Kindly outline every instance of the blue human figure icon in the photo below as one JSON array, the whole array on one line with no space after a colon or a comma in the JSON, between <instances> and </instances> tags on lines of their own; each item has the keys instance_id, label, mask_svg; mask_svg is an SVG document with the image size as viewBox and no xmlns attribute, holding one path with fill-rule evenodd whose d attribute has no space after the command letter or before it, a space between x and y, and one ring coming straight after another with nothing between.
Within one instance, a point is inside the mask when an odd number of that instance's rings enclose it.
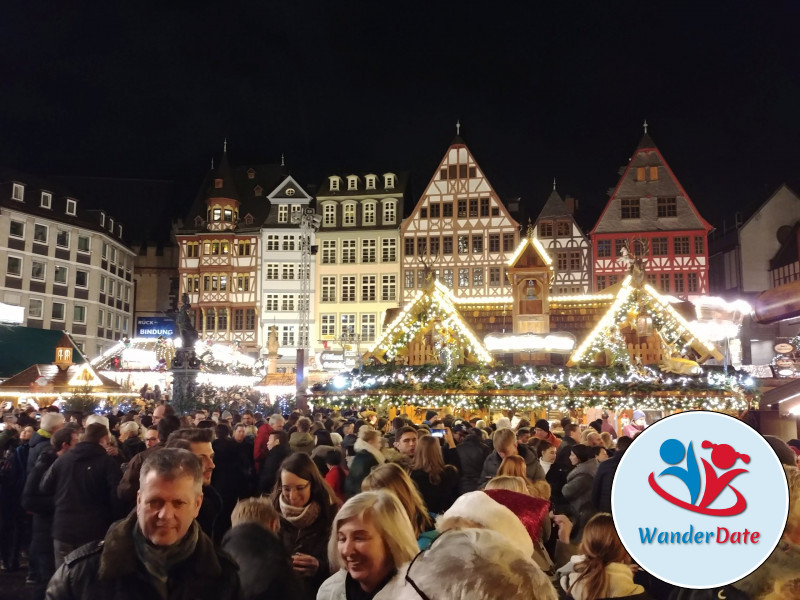
<instances>
[{"instance_id":1,"label":"blue human figure icon","mask_svg":"<svg viewBox=\"0 0 800 600\"><path fill-rule=\"evenodd\" d=\"M682 480L687 487L690 494L690 502L693 506L700 494L701 484L700 472L691 441L687 451L679 440L673 438L666 440L661 444L660 451L660 456L665 463L673 465L662 471L658 476L668 475L672 475L677 477ZM686 456L686 468L677 466Z\"/></svg>"}]
</instances>

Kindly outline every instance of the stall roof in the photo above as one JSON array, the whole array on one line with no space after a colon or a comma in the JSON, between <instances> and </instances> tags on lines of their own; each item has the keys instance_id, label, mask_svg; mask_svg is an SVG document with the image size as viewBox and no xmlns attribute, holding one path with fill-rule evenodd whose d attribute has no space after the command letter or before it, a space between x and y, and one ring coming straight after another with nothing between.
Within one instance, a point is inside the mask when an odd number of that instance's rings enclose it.
<instances>
[{"instance_id":1,"label":"stall roof","mask_svg":"<svg viewBox=\"0 0 800 600\"><path fill-rule=\"evenodd\" d=\"M48 364L54 361L56 353L56 347L64 334L62 330L52 330L12 325L0 324L0 379L8 378L36 364ZM84 363L85 359L73 342L73 362L77 364Z\"/></svg>"}]
</instances>

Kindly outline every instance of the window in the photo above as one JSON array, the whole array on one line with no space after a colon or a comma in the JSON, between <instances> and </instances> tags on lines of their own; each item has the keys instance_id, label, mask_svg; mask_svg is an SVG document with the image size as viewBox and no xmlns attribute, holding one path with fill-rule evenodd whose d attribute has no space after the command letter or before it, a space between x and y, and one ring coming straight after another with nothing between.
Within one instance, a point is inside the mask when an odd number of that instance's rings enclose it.
<instances>
[{"instance_id":1,"label":"window","mask_svg":"<svg viewBox=\"0 0 800 600\"><path fill-rule=\"evenodd\" d=\"M339 191L340 187L340 178L337 176L330 176L329 178L331 191Z\"/></svg>"},{"instance_id":2,"label":"window","mask_svg":"<svg viewBox=\"0 0 800 600\"><path fill-rule=\"evenodd\" d=\"M282 205L284 204L278 206L278 223L288 223L288 214L289 212L288 205Z\"/></svg>"},{"instance_id":3,"label":"window","mask_svg":"<svg viewBox=\"0 0 800 600\"><path fill-rule=\"evenodd\" d=\"M7 275L11 276L20 277L22 272L22 258L14 256L8 256L7 261Z\"/></svg>"},{"instance_id":4,"label":"window","mask_svg":"<svg viewBox=\"0 0 800 600\"><path fill-rule=\"evenodd\" d=\"M611 240L598 240L597 245L597 257L611 257Z\"/></svg>"},{"instance_id":5,"label":"window","mask_svg":"<svg viewBox=\"0 0 800 600\"><path fill-rule=\"evenodd\" d=\"M366 240L362 240L362 263L374 263L377 261L376 254L376 239L368 239Z\"/></svg>"},{"instance_id":6,"label":"window","mask_svg":"<svg viewBox=\"0 0 800 600\"><path fill-rule=\"evenodd\" d=\"M465 254L469 253L469 235L459 235L457 239L458 241L458 254Z\"/></svg>"},{"instance_id":7,"label":"window","mask_svg":"<svg viewBox=\"0 0 800 600\"><path fill-rule=\"evenodd\" d=\"M34 224L34 242L47 243L48 235L48 230L47 226L40 224Z\"/></svg>"},{"instance_id":8,"label":"window","mask_svg":"<svg viewBox=\"0 0 800 600\"><path fill-rule=\"evenodd\" d=\"M647 276L647 283L651 286L655 288L657 284L657 279L656 275L652 273L648 273Z\"/></svg>"},{"instance_id":9,"label":"window","mask_svg":"<svg viewBox=\"0 0 800 600\"><path fill-rule=\"evenodd\" d=\"M76 270L76 275L75 286L77 287L84 288L88 287L88 272L81 270Z\"/></svg>"},{"instance_id":10,"label":"window","mask_svg":"<svg viewBox=\"0 0 800 600\"><path fill-rule=\"evenodd\" d=\"M412 237L406 237L404 240L405 244L404 245L404 252L407 257L415 255L415 239Z\"/></svg>"},{"instance_id":11,"label":"window","mask_svg":"<svg viewBox=\"0 0 800 600\"><path fill-rule=\"evenodd\" d=\"M375 175L368 175L365 177L366 185L366 189L375 189L376 187L376 179L377 179Z\"/></svg>"},{"instance_id":12,"label":"window","mask_svg":"<svg viewBox=\"0 0 800 600\"><path fill-rule=\"evenodd\" d=\"M50 209L52 204L52 194L48 192L41 192L40 206L43 208ZM105 225L101 222L101 226Z\"/></svg>"},{"instance_id":13,"label":"window","mask_svg":"<svg viewBox=\"0 0 800 600\"><path fill-rule=\"evenodd\" d=\"M510 252L514 250L514 233L503 233L503 252Z\"/></svg>"},{"instance_id":14,"label":"window","mask_svg":"<svg viewBox=\"0 0 800 600\"><path fill-rule=\"evenodd\" d=\"M606 280L606 276L597 276L596 281L596 287L597 291L601 291L607 287Z\"/></svg>"},{"instance_id":15,"label":"window","mask_svg":"<svg viewBox=\"0 0 800 600\"><path fill-rule=\"evenodd\" d=\"M429 209L430 207L430 216L432 219L435 218L439 218L440 216L441 208L441 204L439 203L431 203Z\"/></svg>"},{"instance_id":16,"label":"window","mask_svg":"<svg viewBox=\"0 0 800 600\"><path fill-rule=\"evenodd\" d=\"M657 198L657 215L659 218L666 217L677 217L677 201L675 197L666 197L664 198Z\"/></svg>"},{"instance_id":17,"label":"window","mask_svg":"<svg viewBox=\"0 0 800 600\"><path fill-rule=\"evenodd\" d=\"M85 323L86 319L86 307L83 305L74 305L73 310L73 323Z\"/></svg>"},{"instance_id":18,"label":"window","mask_svg":"<svg viewBox=\"0 0 800 600\"><path fill-rule=\"evenodd\" d=\"M28 315L29 318L41 319L43 314L43 302L41 299L29 298Z\"/></svg>"},{"instance_id":19,"label":"window","mask_svg":"<svg viewBox=\"0 0 800 600\"><path fill-rule=\"evenodd\" d=\"M356 224L356 205L353 203L350 203L343 205L343 224L346 226L352 226Z\"/></svg>"},{"instance_id":20,"label":"window","mask_svg":"<svg viewBox=\"0 0 800 600\"><path fill-rule=\"evenodd\" d=\"M428 217L428 208L421 208L420 211L420 218L423 219L427 219Z\"/></svg>"},{"instance_id":21,"label":"window","mask_svg":"<svg viewBox=\"0 0 800 600\"><path fill-rule=\"evenodd\" d=\"M660 287L661 291L666 293L670 291L670 277L668 273L661 273L660 276Z\"/></svg>"},{"instance_id":22,"label":"window","mask_svg":"<svg viewBox=\"0 0 800 600\"><path fill-rule=\"evenodd\" d=\"M60 302L53 302L52 306L51 319L55 321L63 321L65 317L65 304Z\"/></svg>"},{"instance_id":23,"label":"window","mask_svg":"<svg viewBox=\"0 0 800 600\"><path fill-rule=\"evenodd\" d=\"M376 275L362 275L361 280L361 301L376 301Z\"/></svg>"},{"instance_id":24,"label":"window","mask_svg":"<svg viewBox=\"0 0 800 600\"><path fill-rule=\"evenodd\" d=\"M324 240L322 243L322 264L336 264L336 240Z\"/></svg>"},{"instance_id":25,"label":"window","mask_svg":"<svg viewBox=\"0 0 800 600\"><path fill-rule=\"evenodd\" d=\"M251 242L248 240L240 240L238 243L238 256L249 256L251 253Z\"/></svg>"},{"instance_id":26,"label":"window","mask_svg":"<svg viewBox=\"0 0 800 600\"><path fill-rule=\"evenodd\" d=\"M571 225L569 221L557 221L557 237L567 237L571 235Z\"/></svg>"},{"instance_id":27,"label":"window","mask_svg":"<svg viewBox=\"0 0 800 600\"><path fill-rule=\"evenodd\" d=\"M652 239L652 256L664 256L668 255L668 239L665 237L656 237Z\"/></svg>"},{"instance_id":28,"label":"window","mask_svg":"<svg viewBox=\"0 0 800 600\"><path fill-rule=\"evenodd\" d=\"M57 230L56 245L60 247L67 248L69 247L69 232L61 230Z\"/></svg>"},{"instance_id":29,"label":"window","mask_svg":"<svg viewBox=\"0 0 800 600\"><path fill-rule=\"evenodd\" d=\"M76 212L77 202L73 199L67 199L66 202L66 214L75 216Z\"/></svg>"},{"instance_id":30,"label":"window","mask_svg":"<svg viewBox=\"0 0 800 600\"><path fill-rule=\"evenodd\" d=\"M453 214L453 203L451 202L444 202L442 206L442 213L443 217L448 218L452 218Z\"/></svg>"},{"instance_id":31,"label":"window","mask_svg":"<svg viewBox=\"0 0 800 600\"><path fill-rule=\"evenodd\" d=\"M199 254L199 242L189 242L184 245L184 248L186 257L191 258L197 257ZM80 237L79 239L79 247L80 245Z\"/></svg>"},{"instance_id":32,"label":"window","mask_svg":"<svg viewBox=\"0 0 800 600\"><path fill-rule=\"evenodd\" d=\"M396 202L392 201L385 203L383 209L383 225L396 223Z\"/></svg>"},{"instance_id":33,"label":"window","mask_svg":"<svg viewBox=\"0 0 800 600\"><path fill-rule=\"evenodd\" d=\"M567 270L568 256L566 251L556 251L556 266L557 270L562 272Z\"/></svg>"},{"instance_id":34,"label":"window","mask_svg":"<svg viewBox=\"0 0 800 600\"><path fill-rule=\"evenodd\" d=\"M246 292L250 291L250 274L239 274L236 278L237 291L242 292Z\"/></svg>"},{"instance_id":35,"label":"window","mask_svg":"<svg viewBox=\"0 0 800 600\"><path fill-rule=\"evenodd\" d=\"M396 262L396 254L397 244L395 239L382 239L382 262L386 263L389 262Z\"/></svg>"},{"instance_id":36,"label":"window","mask_svg":"<svg viewBox=\"0 0 800 600\"><path fill-rule=\"evenodd\" d=\"M329 203L323 206L323 224L326 226L336 226L336 205L332 203Z\"/></svg>"},{"instance_id":37,"label":"window","mask_svg":"<svg viewBox=\"0 0 800 600\"><path fill-rule=\"evenodd\" d=\"M376 204L373 202L367 202L362 205L363 223L365 226L372 225L376 225Z\"/></svg>"},{"instance_id":38,"label":"window","mask_svg":"<svg viewBox=\"0 0 800 600\"><path fill-rule=\"evenodd\" d=\"M490 198L480 198L480 217L488 217L490 213Z\"/></svg>"},{"instance_id":39,"label":"window","mask_svg":"<svg viewBox=\"0 0 800 600\"><path fill-rule=\"evenodd\" d=\"M351 175L347 177L347 189L350 190L357 190L358 188L358 177L354 175Z\"/></svg>"},{"instance_id":40,"label":"window","mask_svg":"<svg viewBox=\"0 0 800 600\"><path fill-rule=\"evenodd\" d=\"M12 237L16 237L20 238L24 237L24 223L22 222L11 220L9 227L9 235Z\"/></svg>"},{"instance_id":41,"label":"window","mask_svg":"<svg viewBox=\"0 0 800 600\"><path fill-rule=\"evenodd\" d=\"M245 324L246 330L255 330L256 326L256 318L257 316L255 308L247 308L245 314Z\"/></svg>"},{"instance_id":42,"label":"window","mask_svg":"<svg viewBox=\"0 0 800 600\"><path fill-rule=\"evenodd\" d=\"M342 276L342 302L356 302L356 276Z\"/></svg>"},{"instance_id":43,"label":"window","mask_svg":"<svg viewBox=\"0 0 800 600\"><path fill-rule=\"evenodd\" d=\"M465 288L469 287L469 269L463 268L458 270L458 283L459 287Z\"/></svg>"},{"instance_id":44,"label":"window","mask_svg":"<svg viewBox=\"0 0 800 600\"><path fill-rule=\"evenodd\" d=\"M406 289L410 289L414 288L415 282L415 277L413 269L407 269L404 273L404 285Z\"/></svg>"},{"instance_id":45,"label":"window","mask_svg":"<svg viewBox=\"0 0 800 600\"><path fill-rule=\"evenodd\" d=\"M574 271L578 271L582 269L582 260L581 251L569 251L569 260L570 262L569 266L570 270Z\"/></svg>"},{"instance_id":46,"label":"window","mask_svg":"<svg viewBox=\"0 0 800 600\"><path fill-rule=\"evenodd\" d=\"M469 198L469 217L478 217L478 198Z\"/></svg>"},{"instance_id":47,"label":"window","mask_svg":"<svg viewBox=\"0 0 800 600\"><path fill-rule=\"evenodd\" d=\"M279 236L274 234L269 234L271 235L267 235L266 246L267 251L275 251L279 250Z\"/></svg>"},{"instance_id":48,"label":"window","mask_svg":"<svg viewBox=\"0 0 800 600\"><path fill-rule=\"evenodd\" d=\"M429 256L436 257L440 254L440 237L432 237L429 241Z\"/></svg>"},{"instance_id":49,"label":"window","mask_svg":"<svg viewBox=\"0 0 800 600\"><path fill-rule=\"evenodd\" d=\"M652 166L650 167L649 168L649 179L652 181L657 181L659 177L658 176L658 167L656 166Z\"/></svg>"},{"instance_id":50,"label":"window","mask_svg":"<svg viewBox=\"0 0 800 600\"><path fill-rule=\"evenodd\" d=\"M444 255L453 255L453 236L443 236L442 240L443 252Z\"/></svg>"},{"instance_id":51,"label":"window","mask_svg":"<svg viewBox=\"0 0 800 600\"><path fill-rule=\"evenodd\" d=\"M618 283L618 275L609 275L608 278L609 282L609 286L612 286Z\"/></svg>"},{"instance_id":52,"label":"window","mask_svg":"<svg viewBox=\"0 0 800 600\"><path fill-rule=\"evenodd\" d=\"M265 272L266 270L266 280L275 280L279 279L279 264L271 263L266 265Z\"/></svg>"},{"instance_id":53,"label":"window","mask_svg":"<svg viewBox=\"0 0 800 600\"><path fill-rule=\"evenodd\" d=\"M31 279L36 280L44 280L46 271L44 262L39 261L33 261L31 267Z\"/></svg>"},{"instance_id":54,"label":"window","mask_svg":"<svg viewBox=\"0 0 800 600\"><path fill-rule=\"evenodd\" d=\"M225 308L216 308L217 316L217 327L219 331L228 330L228 311L231 309ZM126 316L123 327L124 332L127 328L127 318Z\"/></svg>"},{"instance_id":55,"label":"window","mask_svg":"<svg viewBox=\"0 0 800 600\"><path fill-rule=\"evenodd\" d=\"M336 276L323 276L321 279L321 302L336 302Z\"/></svg>"},{"instance_id":56,"label":"window","mask_svg":"<svg viewBox=\"0 0 800 600\"><path fill-rule=\"evenodd\" d=\"M112 322L113 316L110 310L106 314L106 328L111 328L112 326Z\"/></svg>"},{"instance_id":57,"label":"window","mask_svg":"<svg viewBox=\"0 0 800 600\"><path fill-rule=\"evenodd\" d=\"M538 237L545 238L552 237L553 233L553 229L552 222L547 221L543 221L539 223L538 230Z\"/></svg>"},{"instance_id":58,"label":"window","mask_svg":"<svg viewBox=\"0 0 800 600\"><path fill-rule=\"evenodd\" d=\"M293 295L282 295L281 300L281 311L291 311L295 310L295 304Z\"/></svg>"},{"instance_id":59,"label":"window","mask_svg":"<svg viewBox=\"0 0 800 600\"><path fill-rule=\"evenodd\" d=\"M285 251L295 251L295 239L293 235L284 235L283 238L282 249Z\"/></svg>"},{"instance_id":60,"label":"window","mask_svg":"<svg viewBox=\"0 0 800 600\"><path fill-rule=\"evenodd\" d=\"M299 224L301 221L301 217L304 206L297 204L294 205L291 205L291 212L290 221L295 224ZM287 189L287 196L288 195L293 195L295 191L291 188ZM291 189L292 194L288 194Z\"/></svg>"},{"instance_id":61,"label":"window","mask_svg":"<svg viewBox=\"0 0 800 600\"><path fill-rule=\"evenodd\" d=\"M341 314L341 333L343 337L348 336L353 336L355 333L355 314Z\"/></svg>"},{"instance_id":62,"label":"window","mask_svg":"<svg viewBox=\"0 0 800 600\"><path fill-rule=\"evenodd\" d=\"M386 174L384 175L385 183L385 188L388 189L392 189L395 187L395 183L396 179L394 174Z\"/></svg>"},{"instance_id":63,"label":"window","mask_svg":"<svg viewBox=\"0 0 800 600\"><path fill-rule=\"evenodd\" d=\"M621 219L636 219L640 218L640 202L639 198L627 199L622 198L621 201Z\"/></svg>"},{"instance_id":64,"label":"window","mask_svg":"<svg viewBox=\"0 0 800 600\"><path fill-rule=\"evenodd\" d=\"M287 280L291 280L295 279L295 273L294 264L284 264L282 268L282 279Z\"/></svg>"},{"instance_id":65,"label":"window","mask_svg":"<svg viewBox=\"0 0 800 600\"><path fill-rule=\"evenodd\" d=\"M427 254L427 238L419 237L417 240L417 255L420 257L425 257Z\"/></svg>"},{"instance_id":66,"label":"window","mask_svg":"<svg viewBox=\"0 0 800 600\"><path fill-rule=\"evenodd\" d=\"M687 273L687 284L689 293L697 293L699 290L698 277L698 273Z\"/></svg>"},{"instance_id":67,"label":"window","mask_svg":"<svg viewBox=\"0 0 800 600\"><path fill-rule=\"evenodd\" d=\"M457 201L458 210L457 214L458 218L466 218L467 214L467 199L461 199Z\"/></svg>"},{"instance_id":68,"label":"window","mask_svg":"<svg viewBox=\"0 0 800 600\"><path fill-rule=\"evenodd\" d=\"M501 269L498 267L489 267L489 287L499 287L501 284Z\"/></svg>"},{"instance_id":69,"label":"window","mask_svg":"<svg viewBox=\"0 0 800 600\"><path fill-rule=\"evenodd\" d=\"M22 184L14 183L12 185L12 199L19 201L24 201L24 187Z\"/></svg>"},{"instance_id":70,"label":"window","mask_svg":"<svg viewBox=\"0 0 800 600\"><path fill-rule=\"evenodd\" d=\"M321 335L323 339L334 339L336 334L335 329L335 314L321 314Z\"/></svg>"},{"instance_id":71,"label":"window","mask_svg":"<svg viewBox=\"0 0 800 600\"><path fill-rule=\"evenodd\" d=\"M384 301L395 301L397 298L397 286L396 275L387 275L385 273L382 277L381 300Z\"/></svg>"},{"instance_id":72,"label":"window","mask_svg":"<svg viewBox=\"0 0 800 600\"><path fill-rule=\"evenodd\" d=\"M674 255L689 255L689 236L676 236L673 240Z\"/></svg>"},{"instance_id":73,"label":"window","mask_svg":"<svg viewBox=\"0 0 800 600\"><path fill-rule=\"evenodd\" d=\"M342 240L342 263L352 264L356 263L356 240L354 239Z\"/></svg>"},{"instance_id":74,"label":"window","mask_svg":"<svg viewBox=\"0 0 800 600\"><path fill-rule=\"evenodd\" d=\"M473 268L472 272L473 278L473 287L482 287L484 284L484 268Z\"/></svg>"},{"instance_id":75,"label":"window","mask_svg":"<svg viewBox=\"0 0 800 600\"><path fill-rule=\"evenodd\" d=\"M685 281L683 273L674 273L674 291L677 293L684 293L684 281Z\"/></svg>"},{"instance_id":76,"label":"window","mask_svg":"<svg viewBox=\"0 0 800 600\"><path fill-rule=\"evenodd\" d=\"M212 308L208 308L206 314L206 330L216 330L216 309Z\"/></svg>"},{"instance_id":77,"label":"window","mask_svg":"<svg viewBox=\"0 0 800 600\"><path fill-rule=\"evenodd\" d=\"M375 314L361 314L361 341L371 342L375 340L376 328L376 318Z\"/></svg>"},{"instance_id":78,"label":"window","mask_svg":"<svg viewBox=\"0 0 800 600\"><path fill-rule=\"evenodd\" d=\"M637 167L636 170L636 181L645 181L646 179L646 168L644 167Z\"/></svg>"},{"instance_id":79,"label":"window","mask_svg":"<svg viewBox=\"0 0 800 600\"><path fill-rule=\"evenodd\" d=\"M473 234L472 239L472 250L473 254L483 254L483 236L478 234Z\"/></svg>"},{"instance_id":80,"label":"window","mask_svg":"<svg viewBox=\"0 0 800 600\"><path fill-rule=\"evenodd\" d=\"M694 249L695 255L699 256L704 254L705 248L705 244L704 237L700 236L694 236Z\"/></svg>"},{"instance_id":81,"label":"window","mask_svg":"<svg viewBox=\"0 0 800 600\"><path fill-rule=\"evenodd\" d=\"M424 269L420 269L418 270L417 271L417 287L419 288L423 288L425 284L425 280L426 270Z\"/></svg>"},{"instance_id":82,"label":"window","mask_svg":"<svg viewBox=\"0 0 800 600\"><path fill-rule=\"evenodd\" d=\"M444 269L442 275L442 279L445 286L452 289L453 285L453 269Z\"/></svg>"},{"instance_id":83,"label":"window","mask_svg":"<svg viewBox=\"0 0 800 600\"><path fill-rule=\"evenodd\" d=\"M627 252L627 240L623 239L615 239L614 242L614 256L622 256L624 248Z\"/></svg>"}]
</instances>

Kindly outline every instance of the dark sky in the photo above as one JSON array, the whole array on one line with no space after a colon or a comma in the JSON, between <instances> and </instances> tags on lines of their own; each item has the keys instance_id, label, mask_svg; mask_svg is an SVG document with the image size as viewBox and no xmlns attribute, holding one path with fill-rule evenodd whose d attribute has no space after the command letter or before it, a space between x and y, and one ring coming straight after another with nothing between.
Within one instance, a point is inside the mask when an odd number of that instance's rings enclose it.
<instances>
[{"instance_id":1,"label":"dark sky","mask_svg":"<svg viewBox=\"0 0 800 600\"><path fill-rule=\"evenodd\" d=\"M589 214L598 213L642 134L642 121L703 215L717 226L734 207L762 201L783 181L800 188L800 4L796 1L658 2L624 1L486 2L306 0L152 1L100 2L47 0L9 4L0 21L0 163L39 174L175 179L194 194L213 156L219 157L226 136L232 163L280 161L281 152L302 183L317 182L330 170L412 170L416 200L455 133L455 120L463 122L462 134L502 198L520 196L532 213L544 202L556 176L560 193L576 196Z\"/></svg>"}]
</instances>

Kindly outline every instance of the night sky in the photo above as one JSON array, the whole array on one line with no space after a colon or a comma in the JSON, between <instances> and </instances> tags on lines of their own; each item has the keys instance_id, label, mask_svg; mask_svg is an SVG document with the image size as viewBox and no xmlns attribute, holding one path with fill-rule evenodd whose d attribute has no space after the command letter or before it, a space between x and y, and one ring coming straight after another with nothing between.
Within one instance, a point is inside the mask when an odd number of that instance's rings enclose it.
<instances>
[{"instance_id":1,"label":"night sky","mask_svg":"<svg viewBox=\"0 0 800 600\"><path fill-rule=\"evenodd\" d=\"M648 120L650 134L703 215L716 226L737 207L761 203L783 181L800 191L800 4L796 0L705 2L562 1L550 2L358 2L346 0L273 0L96 2L47 0L7 4L0 20L0 163L40 175L71 175L176 180L187 192L176 204L177 213L189 205L213 156L218 159L226 136L232 164L278 162L282 153L300 183L318 183L331 170L411 170L415 202L462 122L462 135L503 200L520 195L528 212L538 213L556 177L560 194L578 197L588 221L597 216L642 134L642 121Z\"/></svg>"}]
</instances>

